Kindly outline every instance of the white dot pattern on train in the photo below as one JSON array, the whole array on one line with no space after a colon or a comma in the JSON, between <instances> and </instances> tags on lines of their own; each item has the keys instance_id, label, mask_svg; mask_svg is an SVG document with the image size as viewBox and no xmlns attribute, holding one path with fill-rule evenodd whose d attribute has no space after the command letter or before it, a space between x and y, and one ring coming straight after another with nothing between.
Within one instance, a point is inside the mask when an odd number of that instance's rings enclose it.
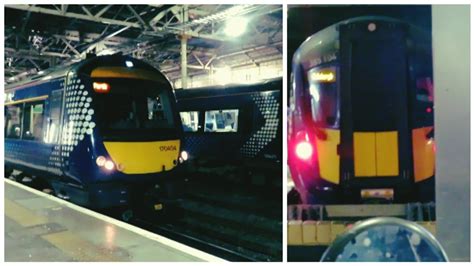
<instances>
[{"instance_id":1,"label":"white dot pattern on train","mask_svg":"<svg viewBox=\"0 0 474 266\"><path fill-rule=\"evenodd\" d=\"M258 108L265 120L265 124L248 139L245 143L241 149L241 153L249 157L254 157L272 141L276 138L278 128L279 120L278 114L279 108L279 104L278 100L274 98L271 94L261 93L254 93L252 97Z\"/></svg>"},{"instance_id":2,"label":"white dot pattern on train","mask_svg":"<svg viewBox=\"0 0 474 266\"><path fill-rule=\"evenodd\" d=\"M63 144L61 150L59 145L55 145L49 161L49 165L53 171L60 173L61 159L64 160L68 158L76 146L84 139L86 135L91 135L96 125L92 120L95 111L92 107L92 99L81 80L74 74L73 74L68 77L68 81L65 90L65 94L64 113L65 119L63 120L61 142ZM60 88L64 89L64 83L62 83Z\"/></svg>"}]
</instances>

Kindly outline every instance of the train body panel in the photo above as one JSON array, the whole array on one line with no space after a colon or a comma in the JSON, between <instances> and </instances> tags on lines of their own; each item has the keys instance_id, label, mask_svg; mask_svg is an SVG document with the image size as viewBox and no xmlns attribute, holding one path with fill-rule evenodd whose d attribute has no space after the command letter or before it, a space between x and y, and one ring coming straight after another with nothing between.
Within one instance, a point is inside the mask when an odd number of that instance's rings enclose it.
<instances>
[{"instance_id":1,"label":"train body panel","mask_svg":"<svg viewBox=\"0 0 474 266\"><path fill-rule=\"evenodd\" d=\"M182 131L176 108L174 95L167 79L159 72L142 62L131 58L114 55L89 59L61 71L43 76L40 80L11 86L5 90L9 96L6 103L5 146L5 167L9 169L19 169L28 174L46 178L58 195L68 198L79 204L99 208L130 204L131 197L130 193L133 188L171 180L180 172L177 168L180 151ZM125 63L134 66L128 68Z\"/></svg>"},{"instance_id":2,"label":"train body panel","mask_svg":"<svg viewBox=\"0 0 474 266\"><path fill-rule=\"evenodd\" d=\"M238 165L245 161L249 163L267 163L280 168L282 149L280 141L281 137L281 92L282 86L281 79L260 84L232 86L224 88L206 88L177 91L178 104L183 120L183 126L192 125L184 134L184 149L190 153L190 157L200 161L207 160L216 161L220 164L234 164ZM190 120L190 115L194 115L196 119Z\"/></svg>"},{"instance_id":3,"label":"train body panel","mask_svg":"<svg viewBox=\"0 0 474 266\"><path fill-rule=\"evenodd\" d=\"M316 191L335 188L345 191L383 188L395 189L398 195L409 193L417 185L434 177L433 102L431 44L431 37L409 24L393 19L381 17L362 17L344 21L329 27L308 38L296 52L293 59L292 90L290 94L289 133L289 166L296 186L303 191Z\"/></svg>"}]
</instances>

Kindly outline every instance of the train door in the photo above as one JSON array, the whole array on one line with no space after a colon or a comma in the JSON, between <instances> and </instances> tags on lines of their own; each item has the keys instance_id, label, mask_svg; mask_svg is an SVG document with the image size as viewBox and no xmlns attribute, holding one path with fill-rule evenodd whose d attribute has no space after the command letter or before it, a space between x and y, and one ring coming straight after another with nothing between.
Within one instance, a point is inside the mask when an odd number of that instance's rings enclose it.
<instances>
[{"instance_id":1,"label":"train door","mask_svg":"<svg viewBox=\"0 0 474 266\"><path fill-rule=\"evenodd\" d=\"M341 140L344 146L350 150L349 155L343 158L343 178L350 183L358 184L362 187L374 187L375 185L385 187L394 187L410 181L411 171L411 157L406 155L411 151L410 133L408 129L407 61L406 50L405 31L402 25L393 23L380 25L374 23L367 25L358 24L347 26L341 26L341 57L344 74L341 111L343 120L341 124L342 135Z\"/></svg>"},{"instance_id":2,"label":"train door","mask_svg":"<svg viewBox=\"0 0 474 266\"><path fill-rule=\"evenodd\" d=\"M46 121L45 141L47 144L51 144L51 154L49 160L49 171L54 172L60 175L62 174L63 162L61 152L61 118L63 98L63 90L55 90L51 92L48 103L48 115Z\"/></svg>"}]
</instances>

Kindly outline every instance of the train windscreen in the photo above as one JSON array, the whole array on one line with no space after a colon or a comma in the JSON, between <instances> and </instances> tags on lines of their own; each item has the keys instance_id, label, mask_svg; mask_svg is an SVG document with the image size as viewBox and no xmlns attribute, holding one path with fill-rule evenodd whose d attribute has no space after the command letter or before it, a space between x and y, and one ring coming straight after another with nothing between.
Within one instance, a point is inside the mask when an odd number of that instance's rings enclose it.
<instances>
[{"instance_id":1,"label":"train windscreen","mask_svg":"<svg viewBox=\"0 0 474 266\"><path fill-rule=\"evenodd\" d=\"M367 40L352 43L351 93L352 101L352 111L354 131L383 131L396 130L400 122L401 108L407 104L406 93L407 84L405 77L406 62L405 61L406 56L404 47L401 42L393 40Z\"/></svg>"},{"instance_id":2,"label":"train windscreen","mask_svg":"<svg viewBox=\"0 0 474 266\"><path fill-rule=\"evenodd\" d=\"M99 122L101 131L105 138L118 138L133 134L133 138L148 137L166 131L174 130L176 124L172 102L172 95L168 87L158 83L144 80L124 79L110 79L106 80L94 81L95 99L95 108Z\"/></svg>"}]
</instances>

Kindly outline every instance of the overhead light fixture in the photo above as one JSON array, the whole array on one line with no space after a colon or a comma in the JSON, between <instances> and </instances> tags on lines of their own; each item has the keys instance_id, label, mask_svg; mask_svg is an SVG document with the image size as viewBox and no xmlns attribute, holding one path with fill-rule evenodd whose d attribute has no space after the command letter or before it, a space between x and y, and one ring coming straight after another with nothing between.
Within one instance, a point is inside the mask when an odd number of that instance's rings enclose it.
<instances>
[{"instance_id":1,"label":"overhead light fixture","mask_svg":"<svg viewBox=\"0 0 474 266\"><path fill-rule=\"evenodd\" d=\"M214 74L214 79L217 84L224 85L232 82L232 71L230 67L224 67L216 70Z\"/></svg>"},{"instance_id":2,"label":"overhead light fixture","mask_svg":"<svg viewBox=\"0 0 474 266\"><path fill-rule=\"evenodd\" d=\"M231 18L227 20L224 31L225 34L230 37L237 37L243 34L246 30L248 23L248 19L244 17L234 17L236 18Z\"/></svg>"}]
</instances>

